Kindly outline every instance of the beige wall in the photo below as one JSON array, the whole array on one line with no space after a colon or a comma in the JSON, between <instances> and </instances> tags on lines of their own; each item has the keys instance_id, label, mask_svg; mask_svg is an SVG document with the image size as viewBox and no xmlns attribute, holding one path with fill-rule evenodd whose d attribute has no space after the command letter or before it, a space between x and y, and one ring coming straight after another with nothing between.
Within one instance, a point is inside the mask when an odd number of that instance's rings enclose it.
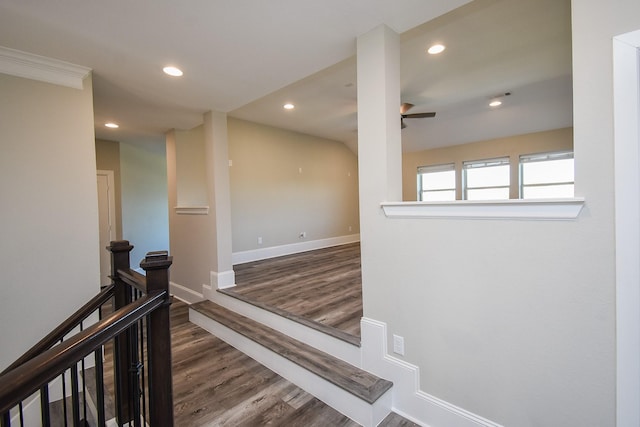
<instances>
[{"instance_id":1,"label":"beige wall","mask_svg":"<svg viewBox=\"0 0 640 427\"><path fill-rule=\"evenodd\" d=\"M122 239L122 219L121 196L120 158L120 143L115 141L102 140L96 139L95 143L96 155L96 165L98 170L110 170L114 172L114 180L115 216L116 221L115 228L116 239Z\"/></svg>"},{"instance_id":2,"label":"beige wall","mask_svg":"<svg viewBox=\"0 0 640 427\"><path fill-rule=\"evenodd\" d=\"M190 137L189 132L177 131L173 130L166 135L166 155L168 194L170 251L175 260L171 268L171 281L192 290L197 293L202 293L202 285L209 285L212 260L214 252L212 247L215 234L215 226L209 215L185 215L177 214L175 208L178 204L177 170L177 145ZM199 132L197 127L195 132Z\"/></svg>"},{"instance_id":3,"label":"beige wall","mask_svg":"<svg viewBox=\"0 0 640 427\"><path fill-rule=\"evenodd\" d=\"M0 368L5 367L99 291L100 282L95 140L93 125L92 86L90 76L84 82L84 89L78 90L0 74L0 193L3 199L0 214L0 270L2 274L0 289Z\"/></svg>"},{"instance_id":4,"label":"beige wall","mask_svg":"<svg viewBox=\"0 0 640 427\"><path fill-rule=\"evenodd\" d=\"M375 206L361 208L361 217L373 226L361 231L363 248L368 254L363 260L363 298L365 316L388 323L388 333L405 337L405 360L420 367L421 388L427 393L506 426L615 426L616 374L613 178L612 36L640 28L640 3L636 0L581 0L573 2L574 151L576 164L576 196L586 198L585 207L576 221L530 221L443 219L386 219ZM361 194L368 184L361 182ZM367 149L361 142L359 151Z\"/></svg>"},{"instance_id":5,"label":"beige wall","mask_svg":"<svg viewBox=\"0 0 640 427\"><path fill-rule=\"evenodd\" d=\"M203 126L199 126L188 131L184 131L176 130L176 160L177 174L176 178L177 182L177 206L205 206L209 205L207 193L207 183L205 163L205 156L204 133Z\"/></svg>"},{"instance_id":6,"label":"beige wall","mask_svg":"<svg viewBox=\"0 0 640 427\"><path fill-rule=\"evenodd\" d=\"M232 164L230 169L233 245L234 252L303 242L299 237L300 232L306 232L306 240L317 240L359 233L358 200L358 173L356 156L342 143L231 118L228 120L229 154ZM258 237L263 237L262 246L257 243Z\"/></svg>"},{"instance_id":7,"label":"beige wall","mask_svg":"<svg viewBox=\"0 0 640 427\"><path fill-rule=\"evenodd\" d=\"M573 150L573 128L568 128L559 129L484 141L420 151L403 154L403 201L415 201L417 197L417 167L424 166L455 163L457 179L456 187L459 200L462 186L460 180L463 161L488 159L500 157L509 157L511 165L511 198L518 198L518 183L519 155L547 152L569 150Z\"/></svg>"}]
</instances>

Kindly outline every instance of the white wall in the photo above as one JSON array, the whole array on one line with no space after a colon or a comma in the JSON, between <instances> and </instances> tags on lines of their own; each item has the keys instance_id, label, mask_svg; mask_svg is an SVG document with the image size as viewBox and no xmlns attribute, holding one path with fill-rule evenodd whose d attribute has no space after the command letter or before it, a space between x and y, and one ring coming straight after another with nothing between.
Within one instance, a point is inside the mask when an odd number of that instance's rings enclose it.
<instances>
[{"instance_id":1,"label":"white wall","mask_svg":"<svg viewBox=\"0 0 640 427\"><path fill-rule=\"evenodd\" d=\"M405 337L406 360L420 367L421 390L498 423L509 426L615 426L615 301L613 219L612 36L640 28L640 3L635 0L596 1L573 1L574 123L576 170L576 196L586 197L585 208L576 222L532 222L497 220L386 219L375 206L362 208L361 217L371 226L361 231L363 246L363 279L364 316L388 323L389 333ZM361 193L368 183L361 182Z\"/></svg>"},{"instance_id":2,"label":"white wall","mask_svg":"<svg viewBox=\"0 0 640 427\"><path fill-rule=\"evenodd\" d=\"M98 219L91 77L85 78L83 91L0 74L0 193L3 199L0 214L0 270L2 274L0 292L0 370L5 367L99 291Z\"/></svg>"},{"instance_id":3,"label":"white wall","mask_svg":"<svg viewBox=\"0 0 640 427\"><path fill-rule=\"evenodd\" d=\"M158 142L138 143L120 143L120 160L122 211L122 231L123 239L130 241L134 246L131 256L131 268L138 268L140 262L148 251L169 250L169 233L166 156L164 143L161 138Z\"/></svg>"}]
</instances>

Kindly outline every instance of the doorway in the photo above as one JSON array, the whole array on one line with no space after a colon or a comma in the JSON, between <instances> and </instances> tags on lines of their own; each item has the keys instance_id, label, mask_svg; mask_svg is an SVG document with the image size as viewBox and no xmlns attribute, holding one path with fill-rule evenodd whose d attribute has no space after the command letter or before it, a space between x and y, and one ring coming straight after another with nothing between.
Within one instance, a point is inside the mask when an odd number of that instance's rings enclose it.
<instances>
[{"instance_id":1,"label":"doorway","mask_svg":"<svg viewBox=\"0 0 640 427\"><path fill-rule=\"evenodd\" d=\"M103 286L110 284L110 278L109 278L111 267L110 254L106 247L109 246L111 241L115 240L115 195L114 172L109 170L97 170L97 177L98 204L99 222L99 243L100 265L100 285Z\"/></svg>"}]
</instances>

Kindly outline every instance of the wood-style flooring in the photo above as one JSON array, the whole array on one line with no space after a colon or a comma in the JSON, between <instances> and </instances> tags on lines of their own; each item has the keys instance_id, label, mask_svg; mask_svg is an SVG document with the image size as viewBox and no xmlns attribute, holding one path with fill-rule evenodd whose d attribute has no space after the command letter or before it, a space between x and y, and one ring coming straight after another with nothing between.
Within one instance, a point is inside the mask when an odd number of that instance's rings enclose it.
<instances>
[{"instance_id":1,"label":"wood-style flooring","mask_svg":"<svg viewBox=\"0 0 640 427\"><path fill-rule=\"evenodd\" d=\"M171 309L174 415L175 427L223 426L252 427L267 426L306 427L357 426L359 425L234 348L192 323L188 322L188 306L175 299ZM416 425L392 413L380 426L385 427L411 427Z\"/></svg>"},{"instance_id":2,"label":"wood-style flooring","mask_svg":"<svg viewBox=\"0 0 640 427\"><path fill-rule=\"evenodd\" d=\"M357 424L224 342L188 321L188 305L174 300L172 307L172 339L174 412L175 426L205 426L356 426Z\"/></svg>"},{"instance_id":3,"label":"wood-style flooring","mask_svg":"<svg viewBox=\"0 0 640 427\"><path fill-rule=\"evenodd\" d=\"M236 284L234 288L228 289L225 293L238 295L321 324L338 329L359 339L360 335L360 320L362 316L362 286L359 242L248 263L234 265Z\"/></svg>"}]
</instances>

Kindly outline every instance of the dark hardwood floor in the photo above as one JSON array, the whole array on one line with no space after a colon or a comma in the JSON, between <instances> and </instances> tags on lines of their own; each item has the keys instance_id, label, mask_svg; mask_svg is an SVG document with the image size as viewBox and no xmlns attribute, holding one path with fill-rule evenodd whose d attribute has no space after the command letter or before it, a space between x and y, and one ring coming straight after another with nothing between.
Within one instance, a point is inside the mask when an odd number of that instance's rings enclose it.
<instances>
[{"instance_id":1,"label":"dark hardwood floor","mask_svg":"<svg viewBox=\"0 0 640 427\"><path fill-rule=\"evenodd\" d=\"M359 242L286 256L235 265L236 287L229 289L226 293L234 293L255 301L340 330L359 338L360 334L360 320L362 316L362 292Z\"/></svg>"}]
</instances>

